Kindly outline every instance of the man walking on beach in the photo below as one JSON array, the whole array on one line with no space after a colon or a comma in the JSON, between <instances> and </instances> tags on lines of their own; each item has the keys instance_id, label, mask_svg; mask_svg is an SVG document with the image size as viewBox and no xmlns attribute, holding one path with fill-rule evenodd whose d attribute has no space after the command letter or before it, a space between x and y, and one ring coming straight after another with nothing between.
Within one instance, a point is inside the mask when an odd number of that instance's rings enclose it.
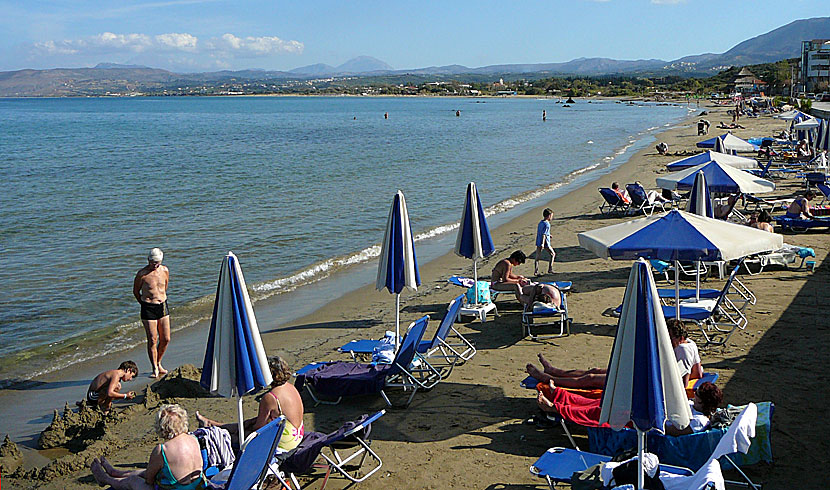
<instances>
[{"instance_id":1,"label":"man walking on beach","mask_svg":"<svg viewBox=\"0 0 830 490\"><path fill-rule=\"evenodd\" d=\"M148 254L148 265L138 271L134 280L133 293L141 308L140 316L147 338L147 349L152 371L151 378L157 378L168 373L162 366L161 361L170 340L170 329L169 312L167 304L167 291L169 283L169 269L162 265L163 253L160 248L153 248Z\"/></svg>"},{"instance_id":2,"label":"man walking on beach","mask_svg":"<svg viewBox=\"0 0 830 490\"><path fill-rule=\"evenodd\" d=\"M548 270L548 274L553 273L552 265L555 258L555 253L551 244L551 226L550 221L553 216L553 211L549 208L545 208L543 212L543 218L539 223L537 228L536 245L536 250L534 262L534 275L538 275L538 263L540 259L542 250L548 251L550 255Z\"/></svg>"}]
</instances>

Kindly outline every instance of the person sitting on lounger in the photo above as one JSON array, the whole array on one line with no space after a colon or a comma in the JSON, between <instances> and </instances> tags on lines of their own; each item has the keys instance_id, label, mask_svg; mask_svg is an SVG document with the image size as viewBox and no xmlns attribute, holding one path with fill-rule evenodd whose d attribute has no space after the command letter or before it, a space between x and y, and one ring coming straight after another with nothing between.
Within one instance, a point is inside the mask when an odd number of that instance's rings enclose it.
<instances>
[{"instance_id":1,"label":"person sitting on lounger","mask_svg":"<svg viewBox=\"0 0 830 490\"><path fill-rule=\"evenodd\" d=\"M774 228L772 224L772 218L767 210L763 210L759 213L752 213L747 224L748 226L756 228L760 230L767 231L774 234Z\"/></svg>"},{"instance_id":2,"label":"person sitting on lounger","mask_svg":"<svg viewBox=\"0 0 830 490\"><path fill-rule=\"evenodd\" d=\"M622 202L627 204L631 202L625 190L620 188L619 182L612 182L611 189L615 192Z\"/></svg>"},{"instance_id":3,"label":"person sitting on lounger","mask_svg":"<svg viewBox=\"0 0 830 490\"><path fill-rule=\"evenodd\" d=\"M158 412L155 425L156 432L165 442L154 447L150 455L146 469L130 471L116 470L104 457L92 459L91 470L96 481L103 486L108 485L117 490L156 489L187 490L205 489L207 482L203 472L203 461L199 443L196 438L188 433L188 413L178 405L164 405Z\"/></svg>"},{"instance_id":4,"label":"person sitting on lounger","mask_svg":"<svg viewBox=\"0 0 830 490\"><path fill-rule=\"evenodd\" d=\"M244 421L244 428L246 433L257 430L282 415L286 416L286 423L277 448L281 451L289 451L297 447L304 437L304 425L303 421L304 409L301 397L294 385L288 382L291 377L291 371L287 363L279 355L268 359L273 380L270 391L261 398L257 416ZM197 411L196 416L200 427L220 426L229 431L233 443L238 446L238 423L223 424L206 418Z\"/></svg>"},{"instance_id":5,"label":"person sitting on lounger","mask_svg":"<svg viewBox=\"0 0 830 490\"><path fill-rule=\"evenodd\" d=\"M593 368L586 370L566 370L555 367L539 352L538 357L542 366L541 370L532 363L527 363L526 370L528 374L543 383L552 381L560 387L582 389L604 389L606 380L606 369L600 368ZM703 370L697 346L688 337L688 332L684 323L676 319L672 318L666 320L667 328L683 379L684 385L691 379L700 379L703 375Z\"/></svg>"},{"instance_id":6,"label":"person sitting on lounger","mask_svg":"<svg viewBox=\"0 0 830 490\"><path fill-rule=\"evenodd\" d=\"M810 200L814 199L816 195L814 190L808 190L804 196L796 199L791 203L786 212L785 217L795 219L801 219L802 216L812 220L814 216L810 211Z\"/></svg>"},{"instance_id":7,"label":"person sitting on lounger","mask_svg":"<svg viewBox=\"0 0 830 490\"><path fill-rule=\"evenodd\" d=\"M588 398L557 387L552 380L549 384L539 383L537 387L537 404L542 411L559 414L565 419L586 427L598 427L601 410L602 399ZM689 401L692 415L689 426L682 429L675 428L668 420L665 427L667 435L676 436L700 432L706 429L710 423L709 419L723 401L723 393L717 386L709 382L704 382L695 391L694 399Z\"/></svg>"},{"instance_id":8,"label":"person sitting on lounger","mask_svg":"<svg viewBox=\"0 0 830 490\"><path fill-rule=\"evenodd\" d=\"M796 154L799 159L804 160L813 158L813 154L812 150L809 145L808 141L806 139L802 139L799 143L796 149Z\"/></svg>"},{"instance_id":9,"label":"person sitting on lounger","mask_svg":"<svg viewBox=\"0 0 830 490\"><path fill-rule=\"evenodd\" d=\"M529 285L530 281L523 276L513 273L513 267L525 263L526 259L526 255L520 250L515 250L508 258L500 260L493 269L491 275L491 289L498 291L512 292L516 295L516 299L524 305L527 301L527 297L523 298L523 286Z\"/></svg>"},{"instance_id":10,"label":"person sitting on lounger","mask_svg":"<svg viewBox=\"0 0 830 490\"><path fill-rule=\"evenodd\" d=\"M743 195L739 192L738 194L729 195L725 203L720 203L714 206L713 213L715 218L723 220L726 220L732 212L738 199Z\"/></svg>"}]
</instances>

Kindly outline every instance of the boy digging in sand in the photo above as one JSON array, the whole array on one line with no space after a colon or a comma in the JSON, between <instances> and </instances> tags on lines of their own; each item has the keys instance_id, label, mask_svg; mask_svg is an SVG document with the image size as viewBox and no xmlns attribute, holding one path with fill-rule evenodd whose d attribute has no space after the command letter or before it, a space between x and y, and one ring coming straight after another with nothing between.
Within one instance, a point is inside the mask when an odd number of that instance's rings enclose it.
<instances>
[{"instance_id":1,"label":"boy digging in sand","mask_svg":"<svg viewBox=\"0 0 830 490\"><path fill-rule=\"evenodd\" d=\"M136 395L134 391L130 391L125 394L120 393L121 385L121 381L131 381L138 373L138 369L136 364L132 360L122 362L118 369L109 370L98 375L94 378L89 386L86 397L87 404L99 407L105 414L109 412L113 401L117 399L133 399Z\"/></svg>"}]
</instances>

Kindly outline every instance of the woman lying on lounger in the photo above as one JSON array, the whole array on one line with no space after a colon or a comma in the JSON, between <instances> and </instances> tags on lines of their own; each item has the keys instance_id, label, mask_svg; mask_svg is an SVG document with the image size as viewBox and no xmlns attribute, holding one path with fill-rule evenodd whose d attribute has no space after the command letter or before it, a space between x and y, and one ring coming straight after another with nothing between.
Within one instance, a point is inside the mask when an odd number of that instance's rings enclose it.
<instances>
[{"instance_id":1,"label":"woman lying on lounger","mask_svg":"<svg viewBox=\"0 0 830 490\"><path fill-rule=\"evenodd\" d=\"M598 427L601 410L601 399L587 398L555 386L552 381L548 384L540 383L537 387L537 404L543 411L558 414L567 420L588 427ZM722 391L715 385L709 382L704 382L696 389L694 400L689 401L692 415L689 426L681 429L675 427L668 421L665 427L667 435L677 436L705 430L709 424L709 419L723 401Z\"/></svg>"},{"instance_id":2,"label":"woman lying on lounger","mask_svg":"<svg viewBox=\"0 0 830 490\"><path fill-rule=\"evenodd\" d=\"M188 413L178 405L164 405L158 412L155 427L157 434L166 441L154 447L145 470L124 471L117 470L104 458L94 458L91 467L94 478L101 486L108 485L117 490L156 489L194 490L206 488L206 480L202 471L203 463L199 443L196 438L188 433Z\"/></svg>"},{"instance_id":3,"label":"woman lying on lounger","mask_svg":"<svg viewBox=\"0 0 830 490\"><path fill-rule=\"evenodd\" d=\"M303 421L304 409L301 397L294 385L288 382L291 376L291 372L287 363L278 356L269 358L269 366L273 379L271 390L261 398L257 417L250 418L244 422L244 428L247 433L257 430L284 414L286 418L286 424L278 445L280 451L289 451L297 447L303 439L304 433L304 425ZM238 446L238 423L224 424L204 417L197 410L196 415L200 427L221 426L230 432L233 444Z\"/></svg>"},{"instance_id":4,"label":"woman lying on lounger","mask_svg":"<svg viewBox=\"0 0 830 490\"><path fill-rule=\"evenodd\" d=\"M538 357L543 369L539 369L532 363L527 364L526 372L544 384L551 381L558 386L567 388L586 389L604 389L606 380L606 369L594 368L587 370L565 370L557 368L550 364L540 352ZM688 338L688 332L683 322L673 318L665 320L684 385L691 379L699 379L704 375L698 348L694 342Z\"/></svg>"}]
</instances>

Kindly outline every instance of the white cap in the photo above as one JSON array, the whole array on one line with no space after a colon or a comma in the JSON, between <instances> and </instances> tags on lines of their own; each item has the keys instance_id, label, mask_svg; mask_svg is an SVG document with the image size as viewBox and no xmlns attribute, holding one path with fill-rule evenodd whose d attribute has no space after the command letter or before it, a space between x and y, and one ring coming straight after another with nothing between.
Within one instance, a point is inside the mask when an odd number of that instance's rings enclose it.
<instances>
[{"instance_id":1,"label":"white cap","mask_svg":"<svg viewBox=\"0 0 830 490\"><path fill-rule=\"evenodd\" d=\"M151 249L148 255L148 260L154 262L158 262L160 263L163 259L163 253L161 249L159 248L154 248L152 249Z\"/></svg>"}]
</instances>

